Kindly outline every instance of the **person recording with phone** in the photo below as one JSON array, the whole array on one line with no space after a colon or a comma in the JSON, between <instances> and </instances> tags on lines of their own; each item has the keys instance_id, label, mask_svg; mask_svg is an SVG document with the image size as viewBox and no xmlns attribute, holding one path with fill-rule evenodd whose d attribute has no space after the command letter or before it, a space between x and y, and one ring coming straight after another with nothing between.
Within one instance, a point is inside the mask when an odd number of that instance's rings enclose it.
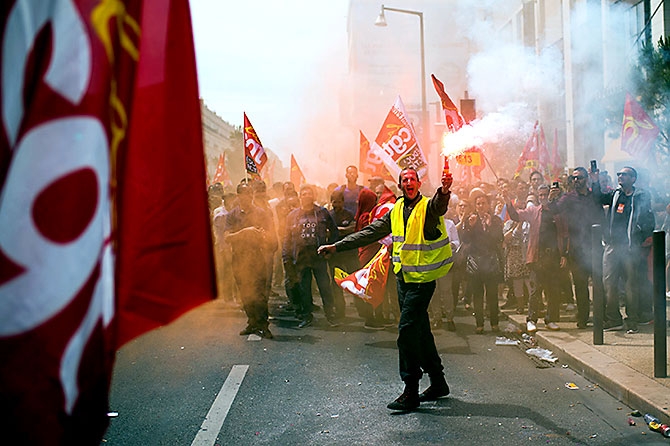
<instances>
[{"instance_id":1,"label":"person recording with phone","mask_svg":"<svg viewBox=\"0 0 670 446\"><path fill-rule=\"evenodd\" d=\"M603 292L602 283L602 272L599 267L595 272L592 267L592 252L591 229L592 225L597 224L603 225L604 219L604 213L602 205L598 202L589 187L589 183L597 182L598 171L594 161L592 161L590 174L584 167L575 167L570 176L571 190L557 199L557 195L553 186L550 195L549 209L558 214L566 225L567 233L567 240L561 254L561 264L567 266L572 274L577 306L577 328L586 329L592 323L589 317L590 311L590 302L588 284L590 276L597 291Z\"/></svg>"}]
</instances>

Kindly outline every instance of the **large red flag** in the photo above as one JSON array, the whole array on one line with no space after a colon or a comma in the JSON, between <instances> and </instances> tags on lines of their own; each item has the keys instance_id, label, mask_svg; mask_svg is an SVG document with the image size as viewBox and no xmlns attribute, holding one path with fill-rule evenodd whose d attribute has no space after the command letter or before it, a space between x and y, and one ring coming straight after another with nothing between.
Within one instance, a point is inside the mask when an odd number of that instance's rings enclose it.
<instances>
[{"instance_id":1,"label":"large red flag","mask_svg":"<svg viewBox=\"0 0 670 446\"><path fill-rule=\"evenodd\" d=\"M261 179L260 173L263 167L267 162L267 155L258 137L245 112L244 114L244 138L245 160L245 167L248 174L255 179Z\"/></svg>"},{"instance_id":2,"label":"large red flag","mask_svg":"<svg viewBox=\"0 0 670 446\"><path fill-rule=\"evenodd\" d=\"M399 95L391 108L371 148L374 154L380 157L393 177L397 178L402 169L409 168L414 168L421 178L427 174L427 162L418 142L414 129L408 118L401 99Z\"/></svg>"},{"instance_id":3,"label":"large red flag","mask_svg":"<svg viewBox=\"0 0 670 446\"><path fill-rule=\"evenodd\" d=\"M431 77L434 86L441 100L441 104L445 115L445 121L449 132L457 132L465 123L464 119L453 102L445 91L443 83L436 78L432 73Z\"/></svg>"},{"instance_id":4,"label":"large red flag","mask_svg":"<svg viewBox=\"0 0 670 446\"><path fill-rule=\"evenodd\" d=\"M659 133L659 129L637 101L627 92L624 111L622 130L621 149L638 159L645 160L649 158L655 140Z\"/></svg>"},{"instance_id":5,"label":"large red flag","mask_svg":"<svg viewBox=\"0 0 670 446\"><path fill-rule=\"evenodd\" d=\"M347 273L338 268L335 269L335 280L341 288L371 304L376 309L383 301L391 262L389 253L386 245L382 245L376 255L362 268L350 274Z\"/></svg>"},{"instance_id":6,"label":"large red flag","mask_svg":"<svg viewBox=\"0 0 670 446\"><path fill-rule=\"evenodd\" d=\"M0 13L2 30L0 174L0 431L7 444L99 444L107 425L108 395L115 350L124 342L215 296L198 95L188 1L182 0L159 2L126 1L111 9L99 2L46 0L39 2L4 2Z\"/></svg>"},{"instance_id":7,"label":"large red flag","mask_svg":"<svg viewBox=\"0 0 670 446\"><path fill-rule=\"evenodd\" d=\"M299 188L302 184L306 183L306 179L300 168L297 163L293 154L291 154L290 167L290 180L295 186Z\"/></svg>"},{"instance_id":8,"label":"large red flag","mask_svg":"<svg viewBox=\"0 0 670 446\"><path fill-rule=\"evenodd\" d=\"M546 177L551 176L548 170L549 160L549 154L546 143L546 139L542 127L537 120L534 125L533 130L518 160L517 170L514 175L515 178L519 176L524 169L532 171L535 170L539 171Z\"/></svg>"}]
</instances>

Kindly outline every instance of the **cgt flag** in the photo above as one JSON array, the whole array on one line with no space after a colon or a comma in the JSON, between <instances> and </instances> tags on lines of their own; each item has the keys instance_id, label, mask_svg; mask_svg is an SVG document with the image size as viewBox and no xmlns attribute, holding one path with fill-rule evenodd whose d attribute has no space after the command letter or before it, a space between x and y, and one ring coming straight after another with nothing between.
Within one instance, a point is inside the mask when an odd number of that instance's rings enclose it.
<instances>
[{"instance_id":1,"label":"cgt flag","mask_svg":"<svg viewBox=\"0 0 670 446\"><path fill-rule=\"evenodd\" d=\"M425 177L427 170L427 163L424 155L418 143L414 129L407 117L406 111L399 95L388 114L376 139L372 144L372 150L374 154L380 157L393 177L397 178L402 170L410 167L415 169L420 177Z\"/></svg>"},{"instance_id":2,"label":"cgt flag","mask_svg":"<svg viewBox=\"0 0 670 446\"><path fill-rule=\"evenodd\" d=\"M386 245L382 245L376 255L361 269L349 274L335 267L335 280L341 288L371 304L375 309L383 302L390 265L390 255Z\"/></svg>"},{"instance_id":3,"label":"cgt flag","mask_svg":"<svg viewBox=\"0 0 670 446\"><path fill-rule=\"evenodd\" d=\"M359 160L360 172L369 174L371 176L378 176L388 180L395 181L390 175L381 158L370 150L370 142L359 129L360 138L359 151Z\"/></svg>"},{"instance_id":4,"label":"cgt flag","mask_svg":"<svg viewBox=\"0 0 670 446\"><path fill-rule=\"evenodd\" d=\"M659 129L637 101L627 92L625 103L622 130L621 149L626 152L635 157L642 160L646 160L650 157L652 148L655 140L659 133Z\"/></svg>"},{"instance_id":5,"label":"cgt flag","mask_svg":"<svg viewBox=\"0 0 670 446\"><path fill-rule=\"evenodd\" d=\"M261 179L260 173L262 169L267 162L267 155L257 135L245 112L244 115L244 137L245 159L245 167L248 174L254 179Z\"/></svg>"},{"instance_id":6,"label":"cgt flag","mask_svg":"<svg viewBox=\"0 0 670 446\"><path fill-rule=\"evenodd\" d=\"M177 316L215 296L213 265L205 187L206 178L190 16L187 0L171 0L163 2L117 1L112 9L104 2L69 0L46 0L38 2L6 1L0 9L1 44L0 93L2 116L0 147L0 405L0 430L6 444L99 444L107 427L108 395L115 352L126 341Z\"/></svg>"},{"instance_id":7,"label":"cgt flag","mask_svg":"<svg viewBox=\"0 0 670 446\"><path fill-rule=\"evenodd\" d=\"M290 166L290 180L298 189L301 185L306 183L305 177L297 163L292 153L291 155Z\"/></svg>"}]
</instances>

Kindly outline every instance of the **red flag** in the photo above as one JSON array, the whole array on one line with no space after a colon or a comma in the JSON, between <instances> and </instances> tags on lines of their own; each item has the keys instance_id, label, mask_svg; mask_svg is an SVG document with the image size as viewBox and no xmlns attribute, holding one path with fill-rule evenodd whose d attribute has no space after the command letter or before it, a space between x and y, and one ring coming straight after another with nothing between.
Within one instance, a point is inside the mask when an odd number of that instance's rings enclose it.
<instances>
[{"instance_id":1,"label":"red flag","mask_svg":"<svg viewBox=\"0 0 670 446\"><path fill-rule=\"evenodd\" d=\"M445 91L443 83L436 78L435 75L431 74L431 78L434 86L441 100L441 104L445 115L445 121L449 132L457 132L465 123L464 119L453 102Z\"/></svg>"},{"instance_id":2,"label":"red flag","mask_svg":"<svg viewBox=\"0 0 670 446\"><path fill-rule=\"evenodd\" d=\"M9 2L2 8L2 82L0 89L3 124L0 131L0 359L0 428L7 441L28 444L98 444L107 426L108 396L115 350L126 340L176 317L184 311L215 296L200 117L188 2L173 0L165 3L128 1L112 11L93 1L60 1L58 8L47 2Z\"/></svg>"},{"instance_id":3,"label":"red flag","mask_svg":"<svg viewBox=\"0 0 670 446\"><path fill-rule=\"evenodd\" d=\"M212 183L220 183L225 186L232 186L232 182L226 168L225 161L225 155L221 152L219 159Z\"/></svg>"},{"instance_id":4,"label":"red flag","mask_svg":"<svg viewBox=\"0 0 670 446\"><path fill-rule=\"evenodd\" d=\"M371 304L376 309L383 301L390 267L390 257L386 245L382 245L376 255L361 269L349 274L337 268L335 270L335 281L345 290Z\"/></svg>"},{"instance_id":5,"label":"red flag","mask_svg":"<svg viewBox=\"0 0 670 446\"><path fill-rule=\"evenodd\" d=\"M621 149L633 156L639 159L645 160L649 158L655 140L659 133L659 129L637 101L627 92L626 97L622 129Z\"/></svg>"},{"instance_id":6,"label":"red flag","mask_svg":"<svg viewBox=\"0 0 670 446\"><path fill-rule=\"evenodd\" d=\"M526 144L518 160L518 165L514 177L518 177L524 169L539 171L546 177L551 175L548 171L549 159L549 155L546 143L546 140L542 126L536 121L533 128L533 131Z\"/></svg>"},{"instance_id":7,"label":"red flag","mask_svg":"<svg viewBox=\"0 0 670 446\"><path fill-rule=\"evenodd\" d=\"M372 145L372 152L381 158L390 173L397 178L402 169L410 167L415 169L421 178L427 174L427 163L424 155L418 143L414 129L406 113L401 99L399 95L388 114L380 131Z\"/></svg>"},{"instance_id":8,"label":"red flag","mask_svg":"<svg viewBox=\"0 0 670 446\"><path fill-rule=\"evenodd\" d=\"M291 163L290 176L290 180L295 186L299 188L302 184L306 183L305 177L297 163L292 153L291 156Z\"/></svg>"},{"instance_id":9,"label":"red flag","mask_svg":"<svg viewBox=\"0 0 670 446\"><path fill-rule=\"evenodd\" d=\"M244 131L245 165L247 173L253 178L260 179L260 173L267 160L267 155L257 135L245 112L244 115Z\"/></svg>"}]
</instances>

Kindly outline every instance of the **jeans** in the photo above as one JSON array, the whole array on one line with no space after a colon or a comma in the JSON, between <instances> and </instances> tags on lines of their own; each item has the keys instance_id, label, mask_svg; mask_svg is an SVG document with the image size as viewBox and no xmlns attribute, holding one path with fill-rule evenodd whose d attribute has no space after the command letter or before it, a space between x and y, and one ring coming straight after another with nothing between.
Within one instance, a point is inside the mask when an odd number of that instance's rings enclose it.
<instances>
[{"instance_id":1,"label":"jeans","mask_svg":"<svg viewBox=\"0 0 670 446\"><path fill-rule=\"evenodd\" d=\"M308 318L312 313L312 296L311 287L312 275L316 281L319 292L321 296L325 315L329 319L333 319L335 315L334 306L334 302L328 269L328 264L326 260L322 259L314 259L307 264L297 266L299 281L299 290L297 300L296 316L301 319Z\"/></svg>"},{"instance_id":2,"label":"jeans","mask_svg":"<svg viewBox=\"0 0 670 446\"><path fill-rule=\"evenodd\" d=\"M435 281L423 283L409 283L397 276L398 299L400 310L400 319L398 329L399 369L401 379L408 385L417 385L425 371L432 377L442 375L443 367L435 345L434 338L431 331L428 310L429 304L436 287Z\"/></svg>"},{"instance_id":3,"label":"jeans","mask_svg":"<svg viewBox=\"0 0 670 446\"><path fill-rule=\"evenodd\" d=\"M636 288L639 284L638 275L640 268L639 263L644 260L639 249L631 248L625 245L615 246L608 244L605 248L603 258L603 279L606 295L606 304L605 319L609 324L618 325L622 323L622 317L619 307L619 279L624 283L626 314L628 318L627 324L634 329L639 322L638 305L638 297Z\"/></svg>"}]
</instances>

